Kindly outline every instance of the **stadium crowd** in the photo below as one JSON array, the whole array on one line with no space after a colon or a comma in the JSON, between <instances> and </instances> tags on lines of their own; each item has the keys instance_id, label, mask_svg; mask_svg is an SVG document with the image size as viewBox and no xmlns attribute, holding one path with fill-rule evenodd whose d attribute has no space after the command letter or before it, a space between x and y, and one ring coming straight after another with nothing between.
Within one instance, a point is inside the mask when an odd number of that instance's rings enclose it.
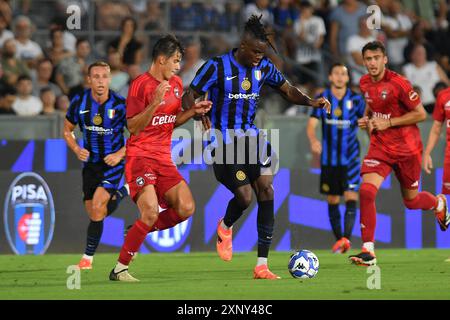
<instances>
[{"instance_id":1,"label":"stadium crowd","mask_svg":"<svg viewBox=\"0 0 450 320\"><path fill-rule=\"evenodd\" d=\"M361 53L364 44L374 39L381 40L387 46L390 68L406 76L419 92L428 113L433 110L436 90L450 85L450 9L450 0L283 0L273 1L265 0L243 1L231 0L205 1L109 0L0 0L0 114L16 114L22 116L35 116L40 114L65 113L73 96L87 86L87 66L98 59L104 60L110 64L112 75L111 88L126 97L130 82L148 67L151 54L149 50L159 35L170 32L180 37L186 47L180 74L187 87L198 69L208 57L224 52L237 45L240 34L240 25L253 14L262 15L264 23L271 31L271 38L275 50L268 54L280 70L294 83L313 96L322 91L327 79L328 66L337 61L345 62L351 71L353 89L358 91L359 78L365 73ZM260 106L269 114L299 114L308 110L292 106L272 93L268 89ZM66 8L75 3L81 10L81 29L68 31ZM381 24L377 27L374 13L366 9L375 4L381 9Z\"/></svg>"}]
</instances>

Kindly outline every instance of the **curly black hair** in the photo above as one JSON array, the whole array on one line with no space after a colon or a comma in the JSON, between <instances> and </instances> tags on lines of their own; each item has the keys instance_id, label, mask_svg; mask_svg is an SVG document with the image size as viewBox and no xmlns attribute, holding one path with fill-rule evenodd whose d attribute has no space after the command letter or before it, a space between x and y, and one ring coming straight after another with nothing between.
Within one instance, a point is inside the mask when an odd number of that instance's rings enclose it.
<instances>
[{"instance_id":1,"label":"curly black hair","mask_svg":"<svg viewBox=\"0 0 450 320\"><path fill-rule=\"evenodd\" d=\"M244 28L244 32L253 35L256 39L260 40L269 44L276 53L277 51L272 44L268 37L269 36L273 34L267 32L264 25L261 22L262 15L258 16L256 15L252 15L245 24Z\"/></svg>"}]
</instances>

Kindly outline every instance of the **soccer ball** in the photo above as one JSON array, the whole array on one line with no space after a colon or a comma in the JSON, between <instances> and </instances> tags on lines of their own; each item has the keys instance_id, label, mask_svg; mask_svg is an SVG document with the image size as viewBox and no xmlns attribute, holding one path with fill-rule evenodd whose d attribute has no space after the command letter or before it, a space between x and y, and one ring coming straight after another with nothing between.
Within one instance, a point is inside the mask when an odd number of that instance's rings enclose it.
<instances>
[{"instance_id":1,"label":"soccer ball","mask_svg":"<svg viewBox=\"0 0 450 320\"><path fill-rule=\"evenodd\" d=\"M306 250L300 250L291 256L290 261L289 259L288 269L291 275L295 278L311 278L315 277L319 269L319 261L316 255L310 251Z\"/></svg>"}]
</instances>

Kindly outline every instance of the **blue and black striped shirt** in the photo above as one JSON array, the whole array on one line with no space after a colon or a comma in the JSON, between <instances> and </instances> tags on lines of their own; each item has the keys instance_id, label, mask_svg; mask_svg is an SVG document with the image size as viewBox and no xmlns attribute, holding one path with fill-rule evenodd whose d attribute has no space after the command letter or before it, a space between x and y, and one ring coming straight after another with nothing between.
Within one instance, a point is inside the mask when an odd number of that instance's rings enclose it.
<instances>
[{"instance_id":1,"label":"blue and black striped shirt","mask_svg":"<svg viewBox=\"0 0 450 320\"><path fill-rule=\"evenodd\" d=\"M208 60L198 71L190 86L198 94L203 95L208 91L208 97L213 103L210 113L212 128L219 130L225 135L227 129L241 130L245 131L251 129L258 131L254 123L260 90L265 83L273 87L277 88L283 85L286 81L284 77L281 73L267 57L263 58L257 67L246 67L239 64L236 60L234 56L236 49L233 50L223 55Z\"/></svg>"},{"instance_id":2,"label":"blue and black striped shirt","mask_svg":"<svg viewBox=\"0 0 450 320\"><path fill-rule=\"evenodd\" d=\"M360 151L359 142L357 138L357 131L358 129L357 120L364 116L365 106L364 98L360 95L348 89L344 97L340 101L332 94L331 89L326 89L320 96L327 98L331 104L331 113L327 115L326 110L318 108L313 109L311 116L316 118L322 121L322 149L321 162L322 166L346 166L355 161L359 161L359 155Z\"/></svg>"},{"instance_id":3,"label":"blue and black striped shirt","mask_svg":"<svg viewBox=\"0 0 450 320\"><path fill-rule=\"evenodd\" d=\"M125 98L116 93L111 90L109 92L108 100L102 104L98 104L92 97L91 93L91 89L87 89L81 94L75 96L72 100L66 115L66 119L75 125L78 124L83 135L83 147L91 153L87 162L101 162L106 155L116 152L124 146L124 128L126 125L126 111Z\"/></svg>"}]
</instances>

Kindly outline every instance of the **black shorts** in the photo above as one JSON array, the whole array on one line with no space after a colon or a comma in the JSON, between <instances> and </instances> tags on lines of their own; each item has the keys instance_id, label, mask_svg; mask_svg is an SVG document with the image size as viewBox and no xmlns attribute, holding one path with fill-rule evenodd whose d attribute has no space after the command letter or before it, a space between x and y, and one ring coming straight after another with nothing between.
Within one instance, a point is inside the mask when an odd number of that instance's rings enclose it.
<instances>
[{"instance_id":1,"label":"black shorts","mask_svg":"<svg viewBox=\"0 0 450 320\"><path fill-rule=\"evenodd\" d=\"M92 200L94 194L97 187L102 187L106 189L111 195L118 189L120 181L123 175L124 171L124 160L117 165L113 167L108 165L103 162L95 163L85 163L85 164L82 170L83 197L83 201Z\"/></svg>"},{"instance_id":2,"label":"black shorts","mask_svg":"<svg viewBox=\"0 0 450 320\"><path fill-rule=\"evenodd\" d=\"M359 190L360 178L360 167L359 162L348 166L339 166L335 167L329 166L321 166L320 185L320 193L328 195L342 195L346 191L352 191L356 192Z\"/></svg>"},{"instance_id":3,"label":"black shorts","mask_svg":"<svg viewBox=\"0 0 450 320\"><path fill-rule=\"evenodd\" d=\"M239 138L241 144L235 138L233 144L224 145L223 154L223 158L221 163L213 163L215 178L232 192L239 187L252 183L258 179L263 174L268 174L273 175L275 166L278 160L276 154L274 153L270 144L267 140L259 140L256 144L251 142L251 138L247 137ZM228 148L234 148L234 160L225 159ZM212 154L214 157L217 152L213 152ZM244 142L240 139L246 139Z\"/></svg>"}]
</instances>

